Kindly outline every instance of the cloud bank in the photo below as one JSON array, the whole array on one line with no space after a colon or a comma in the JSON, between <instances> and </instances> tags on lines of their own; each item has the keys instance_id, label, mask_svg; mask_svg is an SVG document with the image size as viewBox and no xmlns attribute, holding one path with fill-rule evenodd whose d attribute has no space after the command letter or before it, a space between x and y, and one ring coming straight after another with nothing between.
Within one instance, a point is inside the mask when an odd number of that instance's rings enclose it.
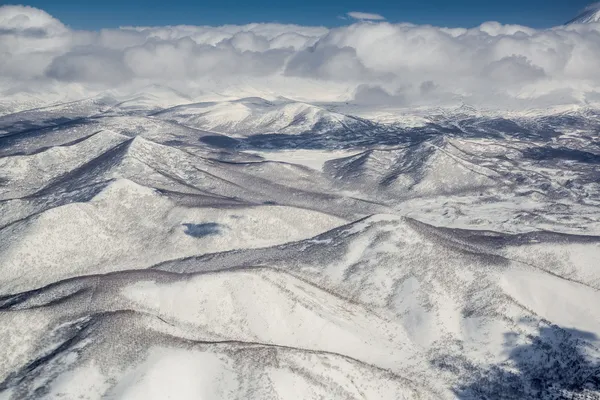
<instances>
[{"instance_id":1,"label":"cloud bank","mask_svg":"<svg viewBox=\"0 0 600 400\"><path fill-rule=\"evenodd\" d=\"M382 16L378 14L361 12L348 12L347 15L351 18L359 20L366 20L381 21L386 19Z\"/></svg>"},{"instance_id":2,"label":"cloud bank","mask_svg":"<svg viewBox=\"0 0 600 400\"><path fill-rule=\"evenodd\" d=\"M340 101L404 107L452 105L463 102L489 108L523 108L587 102L600 97L600 24L563 26L545 30L488 22L470 30L368 21L332 29L278 24L257 24L213 27L205 26L129 27L101 30L97 32L72 30L42 10L21 6L2 6L0 10L0 94L3 99L48 98L52 95L73 98L90 96L107 91L127 93L151 84L173 88L193 98L211 94L216 96L279 95L306 101ZM381 16L350 12L356 18L374 20Z\"/></svg>"}]
</instances>

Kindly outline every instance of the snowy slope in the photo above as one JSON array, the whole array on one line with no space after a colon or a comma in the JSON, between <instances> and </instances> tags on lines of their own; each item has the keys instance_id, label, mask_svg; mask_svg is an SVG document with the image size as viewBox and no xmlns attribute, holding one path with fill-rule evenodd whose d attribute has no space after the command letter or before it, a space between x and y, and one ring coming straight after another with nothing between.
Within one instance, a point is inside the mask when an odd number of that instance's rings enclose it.
<instances>
[{"instance_id":1,"label":"snowy slope","mask_svg":"<svg viewBox=\"0 0 600 400\"><path fill-rule=\"evenodd\" d=\"M600 23L600 5L596 4L595 6L589 6L586 10L576 17L567 23L566 25Z\"/></svg>"},{"instance_id":2,"label":"snowy slope","mask_svg":"<svg viewBox=\"0 0 600 400\"><path fill-rule=\"evenodd\" d=\"M517 361L504 355L540 340L547 344L553 337L534 338L546 329L554 329L564 345L576 346L580 338L573 328L596 334L600 333L595 305L600 299L596 290L523 262L516 262L497 255L504 246L497 246L499 237L528 248L528 241L500 235L477 236L476 232L441 230L409 220L381 214L307 240L270 248L223 253L163 263L153 271L124 271L116 274L71 280L3 300L6 311L0 317L23 319L5 332L13 347L22 348L24 359L42 358L44 350L31 345L50 329L53 340L63 344L47 366L30 374L26 369L5 379L9 382L22 382L13 388L20 393L31 393L45 381L57 386L62 374L87 373L91 359L101 367L90 384L99 395L123 386L135 391L145 390L145 384L127 384L132 369L126 353L135 359L133 371L164 368L163 359L151 357L156 346L195 348L194 343L217 346L265 346L341 357L393 377L380 388L394 395L399 391L410 394L410 398L452 398L451 386L470 385L470 390L486 390L487 381L472 383L473 374L485 371L489 363L511 372ZM94 337L114 336L104 331L119 330L126 323L131 334L145 326L150 355L135 355L140 346L131 339L110 340L112 347L117 343L123 349L117 357L98 354L104 340ZM540 347L521 363L536 365L551 371L551 365L565 363L570 355ZM568 367L563 367L565 383L588 377L589 367ZM529 391L526 379L510 388L513 396L524 397ZM598 258L600 238L588 238L588 249ZM19 359L4 358L4 375L19 365ZM593 339L584 353L593 359L599 356ZM536 247L521 252L526 261L535 260ZM220 391L220 379L206 385L205 390ZM318 382L335 369L331 365L318 374ZM30 320L28 335L17 333L20 326ZM263 383L272 390L282 384L276 380ZM288 355L280 354L279 368L288 362ZM470 235L479 238L474 245L464 239ZM112 374L121 385L107 383ZM338 371L346 379L353 371ZM208 370L198 371L207 380ZM506 332L516 336L507 342ZM252 267L267 264L277 268ZM550 320L562 328L547 325ZM309 363L319 369L319 361ZM166 341L158 339L165 335L171 338ZM563 238L566 243L578 239Z\"/></svg>"},{"instance_id":3,"label":"snowy slope","mask_svg":"<svg viewBox=\"0 0 600 400\"><path fill-rule=\"evenodd\" d=\"M85 274L102 273L118 270L145 268L163 260L204 252L233 249L241 247L260 247L308 236L343 223L340 219L320 213L300 209L271 206L229 209L216 209L212 208L192 209L177 206L172 201L153 190L121 178L111 183L87 203L72 203L53 208L8 225L0 233L0 251L3 261L2 294L43 286L52 282ZM300 228L299 221L311 221L312 229L305 224ZM65 222L56 227L56 220Z\"/></svg>"},{"instance_id":4,"label":"snowy slope","mask_svg":"<svg viewBox=\"0 0 600 400\"><path fill-rule=\"evenodd\" d=\"M409 192L413 195L448 194L464 191L474 191L500 183L501 178L495 171L482 167L469 161L460 151L452 141L444 140L434 140L394 150L369 150L364 153L345 159L340 159L328 162L325 168L335 179L345 183L350 183L358 181L362 184L392 192L396 195L406 196Z\"/></svg>"},{"instance_id":5,"label":"snowy slope","mask_svg":"<svg viewBox=\"0 0 600 400\"><path fill-rule=\"evenodd\" d=\"M93 387L86 395L93 399L109 393L148 391L148 380L141 384L135 377L153 371L155 375L177 360L191 366L203 383L198 389L208 392L215 392L216 398L243 398L244 393L252 392L249 385L260 392L280 391L284 397L295 380L307 393L332 388L341 395L360 396L361 389L393 397L401 393L413 399L418 385L392 372L343 354L349 353L375 363L405 356L414 353L401 328L363 311L359 306L348 308L332 295L286 275L266 271L228 272L180 279L170 275L151 273L146 280L139 274L126 273L106 279L80 279L71 283L81 295L91 283L95 287L93 299L85 302L86 296L62 294L68 296L56 307L50 306L45 314L48 318L38 320L27 336L16 336L18 328L10 330L11 344L27 350L29 357L39 357L39 350L30 347L30 340L55 324L57 320L72 321L48 335L53 341L66 343L56 360L36 377L28 376L16 391L22 395L33 394L40 385L52 383L56 391L76 391L76 387L67 384L69 375L85 374L91 377L83 382L83 387ZM122 350L119 356L110 358L106 340L113 336ZM224 382L213 375L219 372L219 364L231 378ZM358 383L350 384L354 370L367 372L364 377L356 376ZM368 378L381 382L392 380L378 389ZM36 308L23 315L27 319L35 318ZM157 383L162 393L172 393L167 386ZM19 361L4 358L4 368ZM302 371L316 367L318 372L307 375ZM261 370L274 379L259 378ZM188 352L188 363L181 356L186 348ZM23 376L13 375L9 380L18 381ZM116 334L123 328L127 329L128 335ZM329 335L338 336L337 342L328 340ZM314 325L321 326L321 334L314 331ZM236 366L235 359L246 361ZM173 373L171 379L176 379L179 374ZM284 315L292 318L276 318Z\"/></svg>"},{"instance_id":6,"label":"snowy slope","mask_svg":"<svg viewBox=\"0 0 600 400\"><path fill-rule=\"evenodd\" d=\"M310 131L320 133L332 130L347 129L358 129L370 125L366 121L333 112L309 104L284 100L270 101L260 98L245 98L239 100L214 103L203 103L188 105L183 105L154 114L155 118L171 121L175 121L184 125L206 130L231 134L244 135L273 133L296 134Z\"/></svg>"},{"instance_id":7,"label":"snowy slope","mask_svg":"<svg viewBox=\"0 0 600 400\"><path fill-rule=\"evenodd\" d=\"M30 110L23 101L19 112L0 115L0 344L0 399L74 398L341 399L587 399L600 398L600 271L600 163L599 112L592 107L497 115L464 105L456 109L406 112L298 102L279 97L224 99L200 103L164 86L151 86L129 97L121 93Z\"/></svg>"}]
</instances>

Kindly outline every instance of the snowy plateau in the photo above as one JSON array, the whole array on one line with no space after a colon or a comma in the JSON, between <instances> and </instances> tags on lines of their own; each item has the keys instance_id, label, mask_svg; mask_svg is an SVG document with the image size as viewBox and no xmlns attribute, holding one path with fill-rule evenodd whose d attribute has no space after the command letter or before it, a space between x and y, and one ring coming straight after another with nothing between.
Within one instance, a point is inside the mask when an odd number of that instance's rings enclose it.
<instances>
[{"instance_id":1,"label":"snowy plateau","mask_svg":"<svg viewBox=\"0 0 600 400\"><path fill-rule=\"evenodd\" d=\"M163 83L136 87L136 91L90 89L77 96L70 81L68 101L45 87L38 92L5 86L0 104L0 399L208 399L600 399L600 109L593 101L505 111L461 103L451 106L412 107L391 103L299 97L251 86L192 96ZM17 35L10 12L0 25L0 38ZM23 30L21 47L41 34L34 26ZM598 19L588 10L567 32ZM304 93L332 88L304 82ZM31 24L42 17L29 9ZM370 29L377 24L364 23L353 29Z\"/></svg>"}]
</instances>

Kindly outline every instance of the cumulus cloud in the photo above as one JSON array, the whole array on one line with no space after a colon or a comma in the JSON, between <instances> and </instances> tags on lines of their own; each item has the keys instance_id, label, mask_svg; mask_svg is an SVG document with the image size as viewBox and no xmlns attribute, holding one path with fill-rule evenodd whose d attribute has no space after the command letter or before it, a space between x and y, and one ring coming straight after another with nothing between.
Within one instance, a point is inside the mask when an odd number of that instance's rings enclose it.
<instances>
[{"instance_id":1,"label":"cumulus cloud","mask_svg":"<svg viewBox=\"0 0 600 400\"><path fill-rule=\"evenodd\" d=\"M354 12L348 12L347 15L351 18L358 20L364 20L381 21L386 19L381 15L373 13L369 13L353 11Z\"/></svg>"},{"instance_id":2,"label":"cumulus cloud","mask_svg":"<svg viewBox=\"0 0 600 400\"><path fill-rule=\"evenodd\" d=\"M545 71L540 67L532 64L531 61L523 56L509 56L487 64L483 69L484 76L493 80L506 84L518 84L522 82L532 82L538 79L545 77Z\"/></svg>"},{"instance_id":3,"label":"cumulus cloud","mask_svg":"<svg viewBox=\"0 0 600 400\"><path fill-rule=\"evenodd\" d=\"M3 32L8 33L19 33L25 36L34 36L59 34L67 31L67 28L59 21L43 11L32 7L24 6L4 6L0 8L0 26Z\"/></svg>"},{"instance_id":4,"label":"cumulus cloud","mask_svg":"<svg viewBox=\"0 0 600 400\"><path fill-rule=\"evenodd\" d=\"M297 76L307 78L316 78L325 80L354 81L363 79L369 74L368 70L357 57L355 49L348 47L339 47L324 45L326 46L317 46L294 54L288 62L284 74L291 76Z\"/></svg>"},{"instance_id":5,"label":"cumulus cloud","mask_svg":"<svg viewBox=\"0 0 600 400\"><path fill-rule=\"evenodd\" d=\"M77 82L98 83L112 85L122 83L131 77L132 71L123 63L123 54L117 51L91 47L93 48L88 48L78 49L74 51L55 57L45 71L47 77L69 82Z\"/></svg>"},{"instance_id":6,"label":"cumulus cloud","mask_svg":"<svg viewBox=\"0 0 600 400\"><path fill-rule=\"evenodd\" d=\"M311 101L353 101L363 104L410 106L436 106L460 102L490 107L546 106L571 101L597 101L600 85L600 29L596 24L565 26L542 30L521 26L487 22L476 28L444 28L406 24L393 24L360 14L352 17L371 20L333 29L275 24L228 25L219 27L201 26L135 27L89 31L72 30L42 10L19 6L0 6L0 97L6 99L23 92L34 93L40 99L50 91L63 94L75 87L74 93L80 97L108 90L133 91L143 85L158 84L176 88L191 97L208 92L227 93L232 96L267 93Z\"/></svg>"},{"instance_id":7,"label":"cumulus cloud","mask_svg":"<svg viewBox=\"0 0 600 400\"><path fill-rule=\"evenodd\" d=\"M362 105L386 106L403 105L405 100L403 93L399 92L394 94L389 93L379 86L373 86L366 84L362 84L357 87L354 96L354 100L357 104Z\"/></svg>"}]
</instances>

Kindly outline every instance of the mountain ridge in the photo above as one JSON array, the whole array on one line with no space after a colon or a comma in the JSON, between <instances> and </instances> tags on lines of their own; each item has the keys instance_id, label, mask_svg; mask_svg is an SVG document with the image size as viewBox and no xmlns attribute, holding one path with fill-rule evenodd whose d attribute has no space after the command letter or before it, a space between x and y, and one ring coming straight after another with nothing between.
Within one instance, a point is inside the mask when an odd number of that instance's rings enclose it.
<instances>
[{"instance_id":1,"label":"mountain ridge","mask_svg":"<svg viewBox=\"0 0 600 400\"><path fill-rule=\"evenodd\" d=\"M566 23L566 25L585 24L591 24L600 22L600 3L596 3L587 7L581 14L577 16L573 19Z\"/></svg>"}]
</instances>

